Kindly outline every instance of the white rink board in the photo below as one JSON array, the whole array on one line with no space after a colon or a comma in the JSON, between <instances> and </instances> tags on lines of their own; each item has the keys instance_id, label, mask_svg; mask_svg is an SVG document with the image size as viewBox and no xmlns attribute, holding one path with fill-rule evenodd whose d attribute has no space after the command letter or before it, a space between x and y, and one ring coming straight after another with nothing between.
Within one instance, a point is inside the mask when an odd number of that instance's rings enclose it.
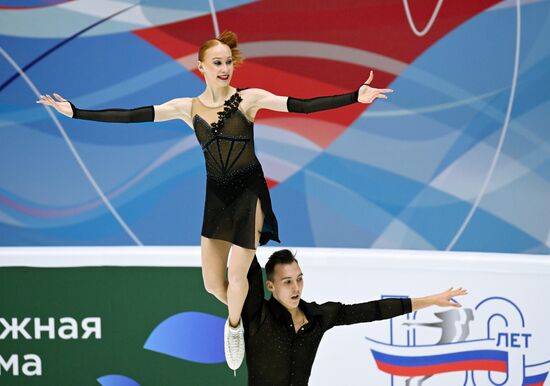
<instances>
[{"instance_id":1,"label":"white rink board","mask_svg":"<svg viewBox=\"0 0 550 386\"><path fill-rule=\"evenodd\" d=\"M337 327L327 333L319 349L309 385L351 386L356 385L479 385L521 385L528 381L535 382L550 369L550 331L549 327L550 256L422 251L304 248L290 248L296 251L305 279L303 298L307 301L337 301L353 303L379 299L383 296L422 296L442 291L451 286L461 286L468 289L469 295L459 300L464 307L457 311L432 307L411 315L374 323ZM199 247L103 247L83 248L0 248L0 266L25 266L48 267L89 266L200 266ZM421 372L422 365L412 365L407 358L422 356L427 358L424 365L434 365L430 360L467 351L475 353L494 351L507 357L507 373L482 370L462 370L435 374L427 379L417 376L393 376L378 369L371 350L376 350L394 358L401 357L398 367L408 363L409 368L417 368ZM258 256L263 266L270 253L280 248L260 248ZM456 359L437 363L439 368L453 365L467 367L471 364L456 364ZM442 328L442 318L447 318L447 323ZM544 385L550 385L548 376Z\"/></svg>"}]
</instances>

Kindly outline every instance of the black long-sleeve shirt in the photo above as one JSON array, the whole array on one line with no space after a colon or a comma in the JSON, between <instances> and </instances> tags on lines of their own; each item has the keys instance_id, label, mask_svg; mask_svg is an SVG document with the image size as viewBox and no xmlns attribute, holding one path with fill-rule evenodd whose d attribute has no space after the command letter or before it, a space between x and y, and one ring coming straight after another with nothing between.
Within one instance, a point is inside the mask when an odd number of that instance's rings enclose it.
<instances>
[{"instance_id":1,"label":"black long-sleeve shirt","mask_svg":"<svg viewBox=\"0 0 550 386\"><path fill-rule=\"evenodd\" d=\"M329 302L322 304L300 301L299 307L306 315L308 322L296 333L290 313L273 297L269 300L265 300L261 267L255 257L248 273L249 289L242 315L245 331L246 355L248 370L248 386L307 386L318 347L325 332L335 326L386 319L411 312L411 300L406 298L386 299L351 305L346 305L336 302Z\"/></svg>"}]
</instances>

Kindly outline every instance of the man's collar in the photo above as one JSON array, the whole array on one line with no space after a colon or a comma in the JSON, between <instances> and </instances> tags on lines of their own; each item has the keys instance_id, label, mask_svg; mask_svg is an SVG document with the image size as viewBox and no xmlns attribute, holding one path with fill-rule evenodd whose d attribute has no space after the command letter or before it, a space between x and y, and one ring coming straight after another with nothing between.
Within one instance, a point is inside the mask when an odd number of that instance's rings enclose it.
<instances>
[{"instance_id":1,"label":"man's collar","mask_svg":"<svg viewBox=\"0 0 550 386\"><path fill-rule=\"evenodd\" d=\"M269 299L268 304L273 313L277 319L279 319L288 312L285 307L276 300L274 296L271 296L270 301Z\"/></svg>"},{"instance_id":2,"label":"man's collar","mask_svg":"<svg viewBox=\"0 0 550 386\"><path fill-rule=\"evenodd\" d=\"M319 307L316 303L309 303L300 298L299 308L305 313L307 319L310 320L315 317L321 315L322 313ZM284 314L290 316L290 314L286 308L281 304L272 296L268 302L269 306L277 319L280 319Z\"/></svg>"}]
</instances>

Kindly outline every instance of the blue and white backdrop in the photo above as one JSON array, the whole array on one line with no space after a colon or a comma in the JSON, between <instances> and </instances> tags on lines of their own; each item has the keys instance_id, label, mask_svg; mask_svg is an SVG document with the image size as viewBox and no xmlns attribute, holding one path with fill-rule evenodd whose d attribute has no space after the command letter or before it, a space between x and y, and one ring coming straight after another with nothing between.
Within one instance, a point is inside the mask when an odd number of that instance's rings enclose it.
<instances>
[{"instance_id":1,"label":"blue and white backdrop","mask_svg":"<svg viewBox=\"0 0 550 386\"><path fill-rule=\"evenodd\" d=\"M200 43L224 28L238 32L247 61L236 73L234 85L263 87L280 94L304 97L350 91L365 80L369 69L375 69L375 85L396 89L390 100L307 116L261 112L256 123L257 151L267 176L284 244L301 246L393 248L505 252L547 254L550 248L550 129L550 70L550 2L543 0L445 2L438 0L418 2L395 0L385 2L323 1L126 1L1 0L0 9L0 246L56 245L198 245L205 183L203 158L192 131L181 122L123 125L73 121L34 103L38 94L57 92L84 108L127 107L161 103L174 97L198 95L205 86L195 67L195 53Z\"/></svg>"}]
</instances>

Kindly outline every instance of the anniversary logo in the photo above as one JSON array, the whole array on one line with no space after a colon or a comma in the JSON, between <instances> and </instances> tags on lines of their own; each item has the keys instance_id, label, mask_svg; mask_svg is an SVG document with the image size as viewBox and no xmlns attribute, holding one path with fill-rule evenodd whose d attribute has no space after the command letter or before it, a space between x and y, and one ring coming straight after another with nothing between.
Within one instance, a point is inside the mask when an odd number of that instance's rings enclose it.
<instances>
[{"instance_id":1,"label":"anniversary logo","mask_svg":"<svg viewBox=\"0 0 550 386\"><path fill-rule=\"evenodd\" d=\"M427 312L407 314L406 322L398 323L390 322L390 343L384 343L367 337L373 358L378 368L389 375L387 385L396 386L400 385L413 386L440 384L451 385L477 385L543 386L550 369L550 358L530 358L530 344L537 337L529 331L526 317L516 303L504 297L494 296L482 300L473 308L455 309L432 313Z\"/></svg>"}]
</instances>

